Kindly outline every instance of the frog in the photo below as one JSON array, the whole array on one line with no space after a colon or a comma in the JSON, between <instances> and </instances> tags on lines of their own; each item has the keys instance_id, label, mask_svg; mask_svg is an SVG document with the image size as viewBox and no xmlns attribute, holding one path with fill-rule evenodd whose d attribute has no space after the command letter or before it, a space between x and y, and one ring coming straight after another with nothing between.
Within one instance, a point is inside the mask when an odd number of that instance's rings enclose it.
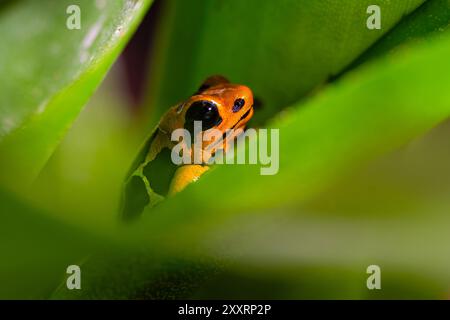
<instances>
[{"instance_id":1,"label":"frog","mask_svg":"<svg viewBox=\"0 0 450 320\"><path fill-rule=\"evenodd\" d=\"M214 140L202 140L200 147L203 151L214 146L213 156L217 151L225 152L234 144L228 143L231 139L235 139L246 127L248 122L254 114L254 97L251 89L245 85L232 83L222 75L214 75L207 78L193 95L169 108L161 118L156 127L149 136L135 160L125 180L121 208L121 217L126 220L132 220L140 216L146 207L154 207L166 198L175 195L197 180L211 168L211 156L202 158L202 163L174 164L171 157L172 149L180 142L172 140L172 133L178 129L184 129L195 135L195 124L201 123L201 135L207 134L213 128L223 134L223 139L218 143ZM187 150L195 151L195 146L191 144ZM194 156L190 153L189 158Z\"/></svg>"}]
</instances>

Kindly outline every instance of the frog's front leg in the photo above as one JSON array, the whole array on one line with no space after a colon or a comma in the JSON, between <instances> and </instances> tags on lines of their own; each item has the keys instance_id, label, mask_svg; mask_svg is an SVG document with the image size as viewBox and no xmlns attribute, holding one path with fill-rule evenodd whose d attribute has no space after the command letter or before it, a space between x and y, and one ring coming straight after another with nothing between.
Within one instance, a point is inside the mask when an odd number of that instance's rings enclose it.
<instances>
[{"instance_id":1,"label":"frog's front leg","mask_svg":"<svg viewBox=\"0 0 450 320\"><path fill-rule=\"evenodd\" d=\"M193 165L184 165L179 167L176 171L171 182L169 190L168 195L171 196L179 192L185 188L189 184L199 179L199 177L205 173L209 168L208 166L195 164Z\"/></svg>"}]
</instances>

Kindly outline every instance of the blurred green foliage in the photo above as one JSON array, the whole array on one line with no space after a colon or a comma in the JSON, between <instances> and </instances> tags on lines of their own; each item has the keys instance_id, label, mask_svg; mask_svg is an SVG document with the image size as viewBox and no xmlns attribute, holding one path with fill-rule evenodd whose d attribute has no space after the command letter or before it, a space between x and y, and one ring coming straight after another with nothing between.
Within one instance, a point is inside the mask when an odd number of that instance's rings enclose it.
<instances>
[{"instance_id":1,"label":"blurred green foliage","mask_svg":"<svg viewBox=\"0 0 450 320\"><path fill-rule=\"evenodd\" d=\"M7 94L0 101L0 120L7 115L31 124L22 131L15 128L0 138L1 162L15 165L1 167L1 179L9 190L24 182L33 182L31 190L19 196L4 192L0 194L2 253L0 297L79 298L439 298L448 297L449 263L447 233L450 185L448 123L437 126L450 116L450 74L449 1L381 1L383 30L370 32L365 27L367 1L280 1L276 4L251 1L166 0L149 71L150 78L143 129L123 107L127 103L120 93L121 68L118 63L54 153L53 148L100 81L146 10L148 2L138 11L122 11L125 0L108 7L106 21L91 55L96 63L72 64L84 34L69 37L68 31L54 30L53 19L38 32L39 36L68 47L63 57L46 62L51 66L40 69L42 57L48 57L51 46L39 46L31 40L2 55L10 58L8 66L0 65L0 78L9 79ZM265 104L253 123L280 129L280 174L261 177L258 166L218 166L180 194L144 214L142 219L131 225L121 225L117 211L123 179L144 136L148 134L161 113L173 103L191 94L205 76L220 72L236 82L249 84ZM36 9L30 0L0 6L0 26L17 23L31 12L43 18L53 14ZM82 263L83 290L70 292L64 288L65 266ZM376 263L382 267L382 291L370 292L365 287L367 265ZM108 37L125 20L130 27L121 41ZM100 18L94 3L78 1L90 11L88 21L93 24ZM26 82L16 75L23 60L32 66ZM31 116L46 98L50 100L46 117ZM24 24L15 31L28 34L34 24ZM27 94L37 87L47 88L34 97ZM17 42L17 34L2 45ZM12 101L21 108L7 108Z\"/></svg>"},{"instance_id":2,"label":"blurred green foliage","mask_svg":"<svg viewBox=\"0 0 450 320\"><path fill-rule=\"evenodd\" d=\"M22 0L7 3L0 10L0 29L4 30L0 47L0 81L2 85L0 100L0 182L6 187L16 189L26 189L36 177L71 124L103 78L111 65L121 52L151 2L150 0L122 0L110 2L83 0L43 1ZM66 27L67 8L72 5L78 5L81 10L81 30L71 30Z\"/></svg>"},{"instance_id":3,"label":"blurred green foliage","mask_svg":"<svg viewBox=\"0 0 450 320\"><path fill-rule=\"evenodd\" d=\"M51 293L58 287L64 277L67 266L82 262L87 256L99 249L102 243L99 239L80 229L65 225L59 220L49 218L43 211L23 204L14 196L2 194L0 196L0 217L1 221L0 228L1 239L0 244L0 299L49 298Z\"/></svg>"}]
</instances>

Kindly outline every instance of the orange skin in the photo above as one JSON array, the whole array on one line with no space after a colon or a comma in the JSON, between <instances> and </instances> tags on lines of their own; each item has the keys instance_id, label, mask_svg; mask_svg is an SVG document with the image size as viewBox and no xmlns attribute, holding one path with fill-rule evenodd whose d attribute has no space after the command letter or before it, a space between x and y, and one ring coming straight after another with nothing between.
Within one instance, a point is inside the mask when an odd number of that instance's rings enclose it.
<instances>
[{"instance_id":1,"label":"orange skin","mask_svg":"<svg viewBox=\"0 0 450 320\"><path fill-rule=\"evenodd\" d=\"M219 123L209 128L218 130L224 135L229 129L233 129L238 133L245 128L246 125L253 115L253 95L251 90L247 86L229 83L224 77L218 76L212 76L207 79L197 93L189 98L185 101L169 109L166 114L162 117L158 127L157 132L146 158L146 162L152 161L161 150L165 148L172 149L178 142L171 141L171 134L176 129L184 128L186 124L186 115L191 106L195 103L208 101L212 103L216 106L221 119ZM190 183L197 180L209 167L205 164L190 164L186 165L180 165L176 171L171 183L169 191L170 196L182 190ZM241 108L233 109L239 98L245 102ZM214 146L214 150L226 149L226 140L219 146ZM202 148L204 150L215 141L203 141ZM234 139L236 135L231 136L227 136L227 139ZM209 129L202 132L207 134ZM209 159L203 158L204 163Z\"/></svg>"}]
</instances>

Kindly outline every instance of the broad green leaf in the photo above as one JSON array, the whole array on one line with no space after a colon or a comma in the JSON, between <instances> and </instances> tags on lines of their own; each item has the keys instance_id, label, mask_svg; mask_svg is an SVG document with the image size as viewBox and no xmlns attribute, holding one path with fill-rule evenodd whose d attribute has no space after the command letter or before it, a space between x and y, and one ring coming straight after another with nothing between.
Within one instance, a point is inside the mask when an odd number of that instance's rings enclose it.
<instances>
[{"instance_id":1,"label":"broad green leaf","mask_svg":"<svg viewBox=\"0 0 450 320\"><path fill-rule=\"evenodd\" d=\"M393 27L405 16L422 4L424 0L393 1L385 0L376 2L381 7L382 21L382 30L370 30L365 26L369 15L366 10L374 2L367 0L328 0L324 1L294 0L285 0L273 2L264 2L256 0L245 1L171 0L166 3L164 18L156 56L151 71L152 77L149 104L154 109L154 121L170 106L192 94L206 77L212 74L222 74L237 83L242 83L251 87L263 103L263 107L255 116L256 123L266 120L280 109L297 101L338 74L356 58Z\"/></svg>"},{"instance_id":2,"label":"broad green leaf","mask_svg":"<svg viewBox=\"0 0 450 320\"><path fill-rule=\"evenodd\" d=\"M419 42L425 42L445 35L448 30L450 23L450 2L447 0L429 0L417 9L410 15L406 17L392 30L385 35L363 54L350 65L349 69L354 68L370 60L381 57L388 53L392 54L399 50L403 50Z\"/></svg>"},{"instance_id":3,"label":"broad green leaf","mask_svg":"<svg viewBox=\"0 0 450 320\"><path fill-rule=\"evenodd\" d=\"M67 129L95 90L109 68L123 48L149 6L151 0L121 0L115 1L67 0L59 1L45 0L41 1L27 0L6 2L0 9L0 29L4 30L0 47L0 80L2 84L0 98L0 175L1 183L9 188L23 189L29 186L47 160ZM66 24L75 11L70 11L74 4L80 9L81 29L70 30Z\"/></svg>"},{"instance_id":4,"label":"broad green leaf","mask_svg":"<svg viewBox=\"0 0 450 320\"><path fill-rule=\"evenodd\" d=\"M49 218L47 213L24 204L15 198L1 191L0 196L0 295L0 299L37 299L48 298L58 285L66 279L66 270L69 265L80 264L90 255L100 249L104 242L97 238L79 229L67 225L57 220Z\"/></svg>"},{"instance_id":5,"label":"broad green leaf","mask_svg":"<svg viewBox=\"0 0 450 320\"><path fill-rule=\"evenodd\" d=\"M302 298L423 298L446 299L448 295L449 267L448 245L449 237L446 230L449 223L450 162L449 121L398 150L374 162L367 168L355 172L334 184L310 200L298 206L281 206L241 220L239 228L232 224L222 224L220 234L212 237L210 248L220 249L238 261L227 274L216 276L198 293L200 297L232 296L249 297L256 293L257 297ZM369 291L365 286L368 275L365 271L370 264L380 265L382 275L382 290ZM254 290L259 284L260 290Z\"/></svg>"}]
</instances>

